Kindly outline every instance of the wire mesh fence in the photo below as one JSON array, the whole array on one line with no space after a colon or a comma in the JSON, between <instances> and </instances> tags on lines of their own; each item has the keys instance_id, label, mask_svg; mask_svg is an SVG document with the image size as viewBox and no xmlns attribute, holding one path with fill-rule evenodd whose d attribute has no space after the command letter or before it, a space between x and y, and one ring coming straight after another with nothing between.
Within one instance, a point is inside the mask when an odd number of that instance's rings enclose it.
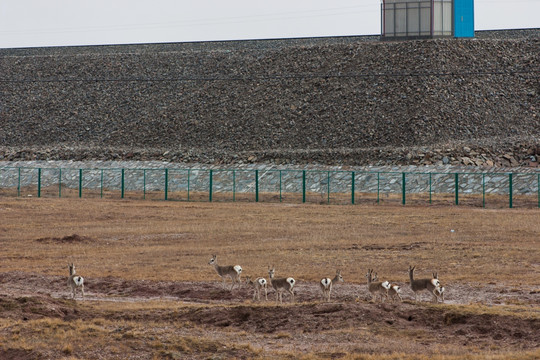
<instances>
[{"instance_id":1,"label":"wire mesh fence","mask_svg":"<svg viewBox=\"0 0 540 360\"><path fill-rule=\"evenodd\" d=\"M251 169L134 169L117 168L97 169L4 167L3 167L0 170L0 196L35 197L85 198L166 200L173 201L228 201L348 204L373 203L378 204L396 203L400 204L465 205L484 207L540 207L540 173L501 173L467 172L458 173L420 172L387 172L272 169L257 170Z\"/></svg>"}]
</instances>

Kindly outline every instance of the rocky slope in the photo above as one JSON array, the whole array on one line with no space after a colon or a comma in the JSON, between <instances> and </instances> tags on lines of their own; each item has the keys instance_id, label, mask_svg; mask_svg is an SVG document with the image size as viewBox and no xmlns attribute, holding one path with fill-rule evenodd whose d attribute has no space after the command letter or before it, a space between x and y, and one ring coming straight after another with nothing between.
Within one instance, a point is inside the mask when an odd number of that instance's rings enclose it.
<instances>
[{"instance_id":1,"label":"rocky slope","mask_svg":"<svg viewBox=\"0 0 540 360\"><path fill-rule=\"evenodd\" d=\"M139 45L107 47L62 48L0 51L0 160L63 159L86 160L163 160L181 162L226 163L251 162L344 164L348 165L385 164L455 164L497 166L536 166L540 152L540 40L538 36L496 38L486 37L468 40L434 40L399 42L382 42L367 38L304 42L298 41L265 42L214 44L193 46L168 44L162 47Z\"/></svg>"}]
</instances>

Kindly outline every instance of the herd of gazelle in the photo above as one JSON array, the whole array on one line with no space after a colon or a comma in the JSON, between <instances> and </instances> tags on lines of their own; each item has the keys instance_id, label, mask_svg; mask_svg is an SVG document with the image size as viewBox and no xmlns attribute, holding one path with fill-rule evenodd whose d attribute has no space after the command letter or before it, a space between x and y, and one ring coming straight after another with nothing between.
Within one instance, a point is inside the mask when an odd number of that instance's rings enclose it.
<instances>
[{"instance_id":1,"label":"herd of gazelle","mask_svg":"<svg viewBox=\"0 0 540 360\"><path fill-rule=\"evenodd\" d=\"M294 301L294 288L296 281L293 277L275 278L275 268L268 266L269 282L263 276L253 280L248 276L246 280L247 284L253 287L253 300L260 300L262 290L264 290L265 299L268 300L268 284L275 290L276 296L276 302L282 302L282 296L285 291L289 293L291 297L291 301ZM386 281L378 281L377 273L373 273L373 269L368 269L368 273L366 274L368 289L372 297L372 300L376 302L379 297L382 303L386 299L393 301L402 301L401 293L401 287L397 284ZM410 280L410 285L417 301L419 292L428 291L433 297L433 302L444 302L444 293L445 289L440 282L436 272L432 274L432 278L414 279L414 266L409 266L408 272ZM223 279L223 286L225 286L225 278L230 277L232 281L230 290L232 290L236 284L240 285L241 281L240 278L242 271L242 267L238 265L221 266L217 264L217 255L213 255L209 262L210 265L213 265L217 273ZM330 301L333 285L339 282L344 282L341 271L337 270L334 278L323 277L319 283L322 294L322 298L327 301Z\"/></svg>"},{"instance_id":2,"label":"herd of gazelle","mask_svg":"<svg viewBox=\"0 0 540 360\"><path fill-rule=\"evenodd\" d=\"M268 284L275 290L276 296L276 302L282 302L282 297L284 292L288 292L294 303L294 288L296 281L293 277L276 278L274 266L268 268L269 282L263 276L253 280L248 276L246 280L247 284L252 286L254 291L253 296L253 300L260 300L261 296L261 291L264 290L265 299L268 300ZM373 269L368 269L368 273L366 274L368 289L372 297L372 300L376 302L379 297L382 303L386 299L402 301L400 286L388 281L378 281L377 273L373 273ZM433 296L433 302L444 302L444 293L445 289L440 282L438 278L438 274L434 272L431 278L414 279L414 266L409 266L408 272L410 280L410 286L415 296L415 301L417 301L418 292L427 291ZM240 287L242 268L240 265L235 265L221 266L217 264L217 255L213 255L209 262L223 281L223 287L228 276L232 281L230 290L232 290L237 283ZM84 300L84 281L83 277L76 274L75 266L72 262L69 266L68 288L71 289L72 297L74 300L79 289ZM344 282L341 271L337 270L334 278L323 277L319 283L322 294L322 298L327 301L330 301L333 285L339 282Z\"/></svg>"}]
</instances>

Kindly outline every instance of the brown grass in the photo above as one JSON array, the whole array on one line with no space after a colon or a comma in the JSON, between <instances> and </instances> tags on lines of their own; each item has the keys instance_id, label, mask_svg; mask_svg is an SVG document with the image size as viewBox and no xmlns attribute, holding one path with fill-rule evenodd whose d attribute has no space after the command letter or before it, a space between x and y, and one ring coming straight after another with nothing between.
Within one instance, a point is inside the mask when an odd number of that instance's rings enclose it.
<instances>
[{"instance_id":1,"label":"brown grass","mask_svg":"<svg viewBox=\"0 0 540 360\"><path fill-rule=\"evenodd\" d=\"M220 264L241 264L246 275L267 276L267 265L275 265L278 276L292 276L304 282L314 282L340 268L347 284L364 284L367 268L375 268L379 276L403 282L408 281L407 268L411 263L417 266L417 276L428 276L435 270L443 283L468 284L488 283L507 287L509 292L514 288L530 287L532 295L540 289L540 213L538 209L510 209L490 210L467 207L439 206L354 206L251 203L207 203L90 199L0 198L0 233L2 273L21 272L67 277L67 262L76 262L78 272L88 279L110 277L128 280L219 282L208 261L214 252ZM266 335L233 327L215 328L174 320L181 312L203 313L215 306L219 311L238 310L234 305L190 304L175 301L111 302L62 300L58 305L67 308L65 318L43 317L41 308L35 304L35 316L25 320L0 316L0 357L21 354L31 358L38 354L47 358L96 358L105 354L109 358L128 358L134 353L146 358L169 359L219 357L223 358L380 359L473 359L534 358L540 355L537 349L519 350L518 344L508 352L501 346L475 348L475 344L442 346L435 350L426 346L437 333L436 328L410 328L405 330L385 324L349 324L316 334L334 343L363 340L358 348L324 350L321 344L304 344L290 328ZM540 314L536 305L517 304L496 307L479 305L444 305L441 326L450 327L471 316L538 322ZM0 303L0 315L20 306L33 312L31 299ZM269 303L249 305L251 311L274 309L273 294L269 294ZM441 306L423 304L426 313L441 312ZM93 350L83 350L77 339L88 341ZM153 322L146 319L153 314L165 314ZM381 351L380 344L388 344L388 349ZM306 309L312 304L299 304ZM293 307L287 303L282 309Z\"/></svg>"},{"instance_id":2,"label":"brown grass","mask_svg":"<svg viewBox=\"0 0 540 360\"><path fill-rule=\"evenodd\" d=\"M115 276L130 279L145 279L183 281L201 281L216 280L216 275L206 266L211 254L216 253L220 264L240 263L248 275L267 276L267 265L276 265L277 275L293 274L303 280L316 281L322 275L341 269L347 282L363 283L366 268L376 268L379 276L406 281L408 264L416 264L416 276L430 275L436 270L445 281L505 283L509 286L529 284L532 290L540 285L540 236L539 210L510 209L502 210L489 210L454 207L417 207L337 206L262 204L150 202L98 200L36 199L8 199L0 202L0 240L5 244L2 265L4 271L21 270L49 274L65 274L68 262L76 262L79 271L91 277ZM86 237L87 241L65 242L60 239L75 234ZM36 241L44 238L52 238L48 241Z\"/></svg>"}]
</instances>

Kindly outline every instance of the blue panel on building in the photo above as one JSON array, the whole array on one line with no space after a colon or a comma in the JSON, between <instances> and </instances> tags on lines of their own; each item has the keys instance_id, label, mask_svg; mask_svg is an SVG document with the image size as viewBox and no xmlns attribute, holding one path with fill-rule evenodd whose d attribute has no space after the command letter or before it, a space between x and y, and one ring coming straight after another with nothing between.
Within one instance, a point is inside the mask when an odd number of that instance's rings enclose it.
<instances>
[{"instance_id":1,"label":"blue panel on building","mask_svg":"<svg viewBox=\"0 0 540 360\"><path fill-rule=\"evenodd\" d=\"M456 38L467 37L474 37L474 0L454 0L454 35Z\"/></svg>"}]
</instances>

